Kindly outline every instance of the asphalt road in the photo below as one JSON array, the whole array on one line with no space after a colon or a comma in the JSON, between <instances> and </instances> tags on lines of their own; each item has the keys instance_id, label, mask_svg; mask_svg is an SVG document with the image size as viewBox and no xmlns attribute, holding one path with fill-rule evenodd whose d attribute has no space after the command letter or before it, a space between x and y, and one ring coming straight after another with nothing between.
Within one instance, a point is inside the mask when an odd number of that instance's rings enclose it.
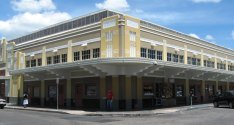
<instances>
[{"instance_id":1,"label":"asphalt road","mask_svg":"<svg viewBox=\"0 0 234 125\"><path fill-rule=\"evenodd\" d=\"M196 109L188 111L184 111L168 114L163 114L150 116L128 117L115 117L109 116L111 117L103 116L79 116L66 114L50 113L40 112L28 111L16 110L8 109L0 110L0 125L93 125L100 125L98 124L107 125L234 125L234 109L224 108L206 108L204 109Z\"/></svg>"}]
</instances>

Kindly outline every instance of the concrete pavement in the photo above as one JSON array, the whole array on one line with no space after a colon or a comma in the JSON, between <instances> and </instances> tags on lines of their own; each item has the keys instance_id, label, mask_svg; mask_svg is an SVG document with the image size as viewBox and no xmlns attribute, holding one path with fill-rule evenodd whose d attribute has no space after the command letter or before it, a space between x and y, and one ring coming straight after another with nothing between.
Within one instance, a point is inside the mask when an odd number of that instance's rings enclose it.
<instances>
[{"instance_id":1,"label":"concrete pavement","mask_svg":"<svg viewBox=\"0 0 234 125\"><path fill-rule=\"evenodd\" d=\"M23 110L35 111L44 112L50 112L66 114L78 115L89 116L145 116L162 114L166 114L176 112L184 111L189 110L200 109L204 108L213 107L213 105L211 104L199 104L201 105L186 106L178 107L166 108L150 110L134 111L97 111L93 112L81 110L73 110L61 109L57 110L57 109L46 108L42 108L30 107L24 108L21 106L12 106L8 105L4 108L10 109Z\"/></svg>"}]
</instances>

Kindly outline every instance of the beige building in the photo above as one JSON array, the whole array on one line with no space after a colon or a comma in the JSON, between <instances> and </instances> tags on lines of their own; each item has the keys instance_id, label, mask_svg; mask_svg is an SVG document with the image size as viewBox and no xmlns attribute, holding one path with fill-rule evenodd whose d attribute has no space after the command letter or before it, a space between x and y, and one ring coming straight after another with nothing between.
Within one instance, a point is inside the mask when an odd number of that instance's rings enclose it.
<instances>
[{"instance_id":1,"label":"beige building","mask_svg":"<svg viewBox=\"0 0 234 125\"><path fill-rule=\"evenodd\" d=\"M93 13L44 28L22 37L8 41L8 42L14 50L12 57L5 56L9 59L6 62L11 64L12 68L9 68L10 77L9 100L11 103L20 104L25 91L29 94L30 106L56 107L57 95L59 96L58 103L60 107L79 109L80 108L98 109L105 110L106 106L106 94L108 90L112 90L114 95L113 106L114 110L127 110L147 108L162 106L169 106L188 105L190 101L190 91L193 95L193 102L196 104L210 102L214 94L219 91L224 91L234 89L234 51L187 35L161 26L120 13L107 10L103 10L98 12ZM56 83L59 83L57 92Z\"/></svg>"}]
</instances>

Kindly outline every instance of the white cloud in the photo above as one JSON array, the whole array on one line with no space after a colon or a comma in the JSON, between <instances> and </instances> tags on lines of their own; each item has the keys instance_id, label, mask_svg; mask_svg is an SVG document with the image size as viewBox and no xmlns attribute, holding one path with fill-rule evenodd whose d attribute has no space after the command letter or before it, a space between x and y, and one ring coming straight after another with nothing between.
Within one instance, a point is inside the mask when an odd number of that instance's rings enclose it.
<instances>
[{"instance_id":1,"label":"white cloud","mask_svg":"<svg viewBox=\"0 0 234 125\"><path fill-rule=\"evenodd\" d=\"M199 39L201 38L197 35L193 33L190 33L189 35L195 38Z\"/></svg>"},{"instance_id":2,"label":"white cloud","mask_svg":"<svg viewBox=\"0 0 234 125\"><path fill-rule=\"evenodd\" d=\"M191 0L192 2L197 3L218 3L222 1L223 0Z\"/></svg>"},{"instance_id":3,"label":"white cloud","mask_svg":"<svg viewBox=\"0 0 234 125\"><path fill-rule=\"evenodd\" d=\"M16 1L14 0L14 3L12 3L12 6L24 4L30 1L35 1L32 3L39 3L35 10L31 9L25 9L24 11L28 10L27 11L29 12L25 12L18 10L16 11L20 11L19 13L12 17L6 20L0 20L0 29L1 35L2 35L8 39L10 39L15 38L38 29L66 20L71 19L71 17L68 13L64 12L57 12L55 8L57 8L55 6L53 7L54 3L50 0L25 0ZM49 2L47 1L52 2L49 6L47 3Z\"/></svg>"},{"instance_id":4,"label":"white cloud","mask_svg":"<svg viewBox=\"0 0 234 125\"><path fill-rule=\"evenodd\" d=\"M31 13L27 12L26 13L20 14L15 16L8 20L4 21L1 21L0 19L0 32L9 38L14 38L37 29L53 24L66 20L71 18L69 14L65 13L55 12L35 13Z\"/></svg>"},{"instance_id":5,"label":"white cloud","mask_svg":"<svg viewBox=\"0 0 234 125\"><path fill-rule=\"evenodd\" d=\"M210 41L214 41L214 37L211 35L206 35L205 39Z\"/></svg>"},{"instance_id":6,"label":"white cloud","mask_svg":"<svg viewBox=\"0 0 234 125\"><path fill-rule=\"evenodd\" d=\"M52 1L53 0L19 0L21 1L17 0L12 0L14 1L11 1L12 6L13 4L13 9L17 11L24 12L40 12L45 10L46 11L51 10L55 10L56 8L56 7Z\"/></svg>"},{"instance_id":7,"label":"white cloud","mask_svg":"<svg viewBox=\"0 0 234 125\"><path fill-rule=\"evenodd\" d=\"M234 39L234 29L231 34L233 41Z\"/></svg>"},{"instance_id":8,"label":"white cloud","mask_svg":"<svg viewBox=\"0 0 234 125\"><path fill-rule=\"evenodd\" d=\"M101 3L97 3L95 4L97 8L102 9L111 9L121 11L125 11L129 10L129 6L130 7L126 0L106 0Z\"/></svg>"}]
</instances>

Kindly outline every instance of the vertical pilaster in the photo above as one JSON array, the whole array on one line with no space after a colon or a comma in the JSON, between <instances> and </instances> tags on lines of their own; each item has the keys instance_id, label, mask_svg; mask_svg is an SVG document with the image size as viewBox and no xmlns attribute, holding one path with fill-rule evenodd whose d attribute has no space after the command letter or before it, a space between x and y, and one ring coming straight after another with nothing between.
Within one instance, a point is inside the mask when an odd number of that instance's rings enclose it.
<instances>
[{"instance_id":1,"label":"vertical pilaster","mask_svg":"<svg viewBox=\"0 0 234 125\"><path fill-rule=\"evenodd\" d=\"M72 62L72 41L70 39L68 42L68 47L67 58L67 62Z\"/></svg>"},{"instance_id":2,"label":"vertical pilaster","mask_svg":"<svg viewBox=\"0 0 234 125\"><path fill-rule=\"evenodd\" d=\"M217 56L215 52L215 57L214 58L215 62L214 60L215 64L215 69L217 69Z\"/></svg>"},{"instance_id":3,"label":"vertical pilaster","mask_svg":"<svg viewBox=\"0 0 234 125\"><path fill-rule=\"evenodd\" d=\"M167 61L167 45L166 40L163 40L163 61Z\"/></svg>"},{"instance_id":4,"label":"vertical pilaster","mask_svg":"<svg viewBox=\"0 0 234 125\"><path fill-rule=\"evenodd\" d=\"M23 95L24 91L23 87L24 89L23 81L24 83L23 75L19 75L17 79L18 86L18 90L19 94L18 92L19 97L18 104L22 104L21 103L23 99Z\"/></svg>"},{"instance_id":5,"label":"vertical pilaster","mask_svg":"<svg viewBox=\"0 0 234 125\"><path fill-rule=\"evenodd\" d=\"M113 110L118 110L119 108L119 77L117 76L112 76L112 84L113 98Z\"/></svg>"},{"instance_id":6,"label":"vertical pilaster","mask_svg":"<svg viewBox=\"0 0 234 125\"><path fill-rule=\"evenodd\" d=\"M142 77L137 77L137 99L138 109L142 109L142 105L143 93L143 88L142 81Z\"/></svg>"},{"instance_id":7,"label":"vertical pilaster","mask_svg":"<svg viewBox=\"0 0 234 125\"><path fill-rule=\"evenodd\" d=\"M184 45L184 64L188 64L187 61L187 56L188 58L187 53L187 45Z\"/></svg>"},{"instance_id":8,"label":"vertical pilaster","mask_svg":"<svg viewBox=\"0 0 234 125\"><path fill-rule=\"evenodd\" d=\"M230 82L228 81L227 80L226 91L229 91L230 89L230 88L229 85L230 87Z\"/></svg>"},{"instance_id":9,"label":"vertical pilaster","mask_svg":"<svg viewBox=\"0 0 234 125\"><path fill-rule=\"evenodd\" d=\"M125 85L127 86L125 86L126 90L125 89L126 96L126 100L125 98L126 102L126 110L132 110L132 87L131 80L131 76L126 76L126 81Z\"/></svg>"},{"instance_id":10,"label":"vertical pilaster","mask_svg":"<svg viewBox=\"0 0 234 125\"><path fill-rule=\"evenodd\" d=\"M106 81L105 83L106 77L100 77L100 108L101 110L105 110L106 108L106 97L105 99L106 95Z\"/></svg>"},{"instance_id":11,"label":"vertical pilaster","mask_svg":"<svg viewBox=\"0 0 234 125\"><path fill-rule=\"evenodd\" d=\"M45 103L45 81L43 80L41 80L40 87L40 99L41 107L44 107Z\"/></svg>"},{"instance_id":12,"label":"vertical pilaster","mask_svg":"<svg viewBox=\"0 0 234 125\"><path fill-rule=\"evenodd\" d=\"M67 79L66 88L66 104L67 108L70 108L71 106L71 78L69 78Z\"/></svg>"},{"instance_id":13,"label":"vertical pilaster","mask_svg":"<svg viewBox=\"0 0 234 125\"><path fill-rule=\"evenodd\" d=\"M228 71L228 57L226 55L226 71Z\"/></svg>"},{"instance_id":14,"label":"vertical pilaster","mask_svg":"<svg viewBox=\"0 0 234 125\"><path fill-rule=\"evenodd\" d=\"M46 54L46 46L43 46L42 51L42 66L45 66L46 64L46 59L47 61Z\"/></svg>"},{"instance_id":15,"label":"vertical pilaster","mask_svg":"<svg viewBox=\"0 0 234 125\"><path fill-rule=\"evenodd\" d=\"M205 98L205 80L202 80L201 88L202 102L204 103L206 99Z\"/></svg>"},{"instance_id":16,"label":"vertical pilaster","mask_svg":"<svg viewBox=\"0 0 234 125\"><path fill-rule=\"evenodd\" d=\"M204 54L202 49L201 52L201 66L204 67Z\"/></svg>"}]
</instances>

